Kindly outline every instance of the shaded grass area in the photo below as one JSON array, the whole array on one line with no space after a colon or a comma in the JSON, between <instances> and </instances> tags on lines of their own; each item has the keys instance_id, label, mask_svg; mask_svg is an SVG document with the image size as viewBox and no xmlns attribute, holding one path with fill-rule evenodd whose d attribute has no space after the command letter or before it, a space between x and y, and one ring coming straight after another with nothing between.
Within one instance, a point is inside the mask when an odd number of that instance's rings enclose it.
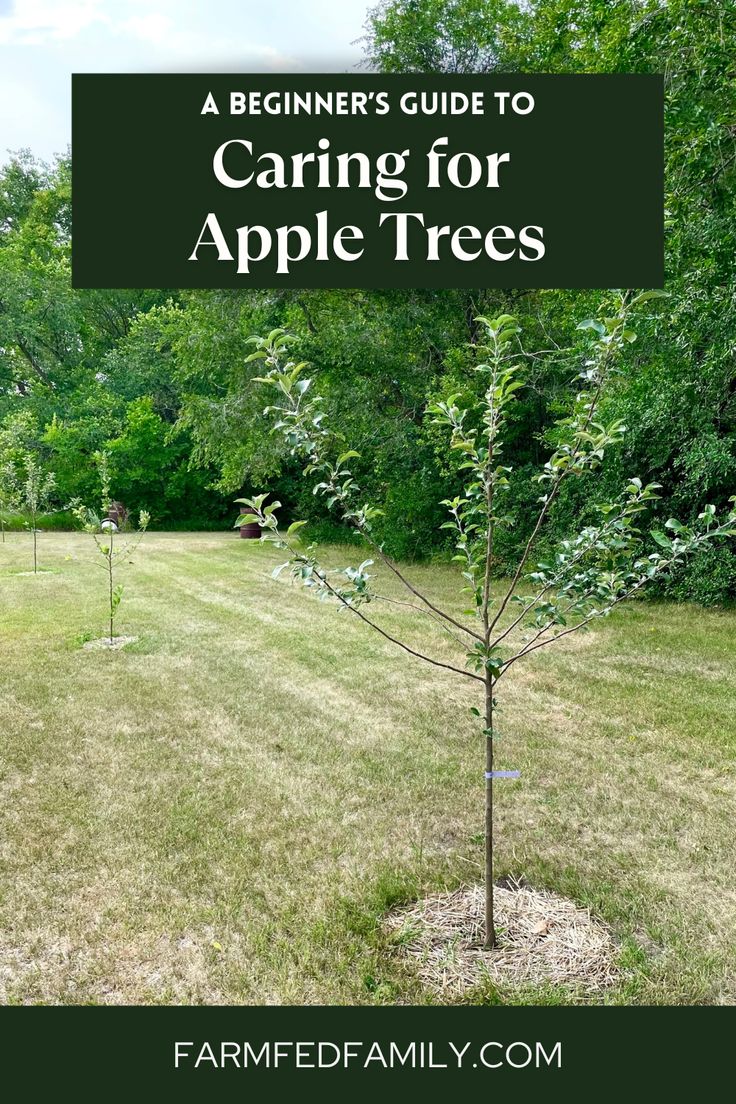
<instances>
[{"instance_id":1,"label":"shaded grass area","mask_svg":"<svg viewBox=\"0 0 736 1104\"><path fill-rule=\"evenodd\" d=\"M428 892L477 880L482 856L482 739L467 710L477 702L475 683L420 665L346 615L269 573L279 553L228 534L149 534L128 569L116 632L139 638L120 652L83 650L82 643L105 632L105 584L82 535L48 534L40 539L41 576L26 576L29 537L12 533L0 551L0 818L0 996L7 1002L397 1003L435 1000L393 950L380 920L387 909ZM618 942L622 981L599 999L552 986L512 992L482 986L464 999L492 1003L562 1003L596 999L617 1003L736 1003L735 760L736 614L638 602L595 629L512 668L501 694L499 767L521 768L521 781L497 785L498 869L569 896L610 923ZM440 656L451 654L428 620L392 606L380 622ZM455 572L445 566L418 566L411 576L438 599L462 609ZM333 562L356 553L333 549Z\"/></svg>"}]
</instances>

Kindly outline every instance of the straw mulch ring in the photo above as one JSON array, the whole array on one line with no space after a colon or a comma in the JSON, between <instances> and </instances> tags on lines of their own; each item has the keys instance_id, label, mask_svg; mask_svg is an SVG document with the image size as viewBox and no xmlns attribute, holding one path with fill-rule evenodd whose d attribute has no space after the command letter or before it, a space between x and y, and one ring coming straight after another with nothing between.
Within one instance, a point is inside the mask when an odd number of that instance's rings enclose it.
<instances>
[{"instance_id":1,"label":"straw mulch ring","mask_svg":"<svg viewBox=\"0 0 736 1104\"><path fill-rule=\"evenodd\" d=\"M513 882L495 886L495 908L498 945L492 952L483 950L484 888L478 885L431 896L411 906L398 909L387 915L386 924L401 952L411 959L421 980L431 989L447 996L459 995L485 981L501 986L557 984L599 992L616 981L616 948L610 929L572 901L548 891Z\"/></svg>"},{"instance_id":2,"label":"straw mulch ring","mask_svg":"<svg viewBox=\"0 0 736 1104\"><path fill-rule=\"evenodd\" d=\"M117 636L112 638L108 637L88 641L83 644L83 649L87 651L100 650L119 650L132 643L138 640L138 636Z\"/></svg>"}]
</instances>

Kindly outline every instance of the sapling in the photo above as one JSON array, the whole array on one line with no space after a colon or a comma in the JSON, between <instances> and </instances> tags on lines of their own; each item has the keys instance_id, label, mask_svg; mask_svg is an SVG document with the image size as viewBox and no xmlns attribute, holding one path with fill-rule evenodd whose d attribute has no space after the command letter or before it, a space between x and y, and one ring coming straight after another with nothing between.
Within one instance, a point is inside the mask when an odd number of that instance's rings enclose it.
<instances>
[{"instance_id":1,"label":"sapling","mask_svg":"<svg viewBox=\"0 0 736 1104\"><path fill-rule=\"evenodd\" d=\"M25 528L31 531L33 543L33 571L35 575L38 570L37 542L38 532L37 528L39 515L45 511L49 504L50 497L55 487L55 477L53 473L45 470L30 452L25 454L22 460L22 476L16 476L17 500L26 512Z\"/></svg>"},{"instance_id":2,"label":"sapling","mask_svg":"<svg viewBox=\"0 0 736 1104\"><path fill-rule=\"evenodd\" d=\"M105 571L107 579L108 621L109 645L113 645L115 641L114 632L115 619L123 594L123 586L116 581L118 567L131 562L130 558L137 548L149 524L150 514L142 509L139 514L138 528L131 533L122 533L117 523L107 516L112 502L110 490L111 481L107 456L97 453L96 458L101 484L101 513L78 503L73 504L73 511L84 530L92 536L98 555L94 563Z\"/></svg>"},{"instance_id":3,"label":"sapling","mask_svg":"<svg viewBox=\"0 0 736 1104\"><path fill-rule=\"evenodd\" d=\"M640 527L643 514L656 502L659 485L631 478L615 498L598 504L596 521L558 542L547 538L552 550L538 563L532 559L564 482L598 470L608 448L621 442L626 429L619 421L603 422L601 396L635 335L629 324L632 312L661 293L615 293L613 304L579 325L584 348L572 410L555 425L555 445L537 478L542 491L528 537L511 578L501 585L494 580L495 544L500 528L511 524L502 507L511 469L504 456L504 432L523 380L524 356L519 327L511 315L476 319L485 339L475 347L473 371L479 378L479 399L462 406L458 394L428 404L426 417L448 432L450 448L458 455L464 491L444 501L455 548L454 561L461 565L467 608L461 613L448 612L420 590L386 552L374 529L380 510L364 500L348 464L359 455L327 427L323 402L304 373L306 364L290 357L294 338L278 328L264 338L250 338L256 349L247 359L262 361L266 373L255 379L275 396L267 411L291 453L305 459L304 473L314 480L314 492L362 537L374 555L409 592L400 605L428 618L444 637L447 647L438 655L417 650L366 614L365 607L397 600L377 591L370 558L355 567L332 569L320 563L314 544L303 548L297 536L305 522L296 520L283 532L277 520L278 500L266 505L266 493L245 500L266 539L289 554L273 575L285 570L321 598L333 600L392 643L418 659L471 681L480 696L470 713L477 718L484 747L485 841L485 948L492 949L497 941L494 919L494 778L518 776L516 770L498 769L498 684L518 662L603 618L713 540L736 535L736 495L728 512L718 517L714 505L706 505L692 526L670 518L662 529L645 534Z\"/></svg>"},{"instance_id":4,"label":"sapling","mask_svg":"<svg viewBox=\"0 0 736 1104\"><path fill-rule=\"evenodd\" d=\"M20 491L12 464L7 463L0 466L0 532L2 543L5 543L6 527L9 515L16 512L20 508L21 502Z\"/></svg>"}]
</instances>

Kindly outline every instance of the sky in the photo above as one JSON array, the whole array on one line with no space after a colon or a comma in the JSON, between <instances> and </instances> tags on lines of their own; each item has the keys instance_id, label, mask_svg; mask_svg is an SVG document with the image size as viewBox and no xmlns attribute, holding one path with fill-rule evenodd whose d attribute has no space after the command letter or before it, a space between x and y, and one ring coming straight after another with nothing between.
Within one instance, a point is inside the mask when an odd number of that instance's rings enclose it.
<instances>
[{"instance_id":1,"label":"sky","mask_svg":"<svg viewBox=\"0 0 736 1104\"><path fill-rule=\"evenodd\" d=\"M0 162L5 161L6 151L27 148L45 160L66 149L70 139L70 76L72 72L218 71L346 71L360 62L362 54L359 43L370 0L93 0L0 0Z\"/></svg>"}]
</instances>

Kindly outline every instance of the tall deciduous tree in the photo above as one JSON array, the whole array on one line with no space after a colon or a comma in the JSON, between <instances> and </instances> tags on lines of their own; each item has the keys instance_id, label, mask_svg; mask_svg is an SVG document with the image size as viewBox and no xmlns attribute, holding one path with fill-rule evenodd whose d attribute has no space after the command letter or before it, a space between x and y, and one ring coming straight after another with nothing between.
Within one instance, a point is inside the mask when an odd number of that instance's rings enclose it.
<instances>
[{"instance_id":1,"label":"tall deciduous tree","mask_svg":"<svg viewBox=\"0 0 736 1104\"><path fill-rule=\"evenodd\" d=\"M733 59L736 54L736 5L699 0L538 0L504 5L475 0L386 0L369 10L365 47L370 66L386 72L510 70L549 73L644 72L663 74L665 93L666 285L677 326L668 326L658 317L641 322L635 357L630 357L619 381L603 398L608 417L620 417L632 428L623 446L603 469L600 478L613 488L632 467L661 482L661 518L675 511L694 521L703 490L722 508L736 477L736 361L733 355L733 336L736 331L736 297L733 292L733 258L736 253L736 146L733 123L736 113ZM674 574L665 587L677 596L714 601L736 597L736 552L716 549ZM535 318L554 341L560 339L571 319L589 310L586 292L521 292L509 310L528 321ZM570 483L561 494L568 520L585 516L596 504ZM551 381L541 381L547 393Z\"/></svg>"}]
</instances>

